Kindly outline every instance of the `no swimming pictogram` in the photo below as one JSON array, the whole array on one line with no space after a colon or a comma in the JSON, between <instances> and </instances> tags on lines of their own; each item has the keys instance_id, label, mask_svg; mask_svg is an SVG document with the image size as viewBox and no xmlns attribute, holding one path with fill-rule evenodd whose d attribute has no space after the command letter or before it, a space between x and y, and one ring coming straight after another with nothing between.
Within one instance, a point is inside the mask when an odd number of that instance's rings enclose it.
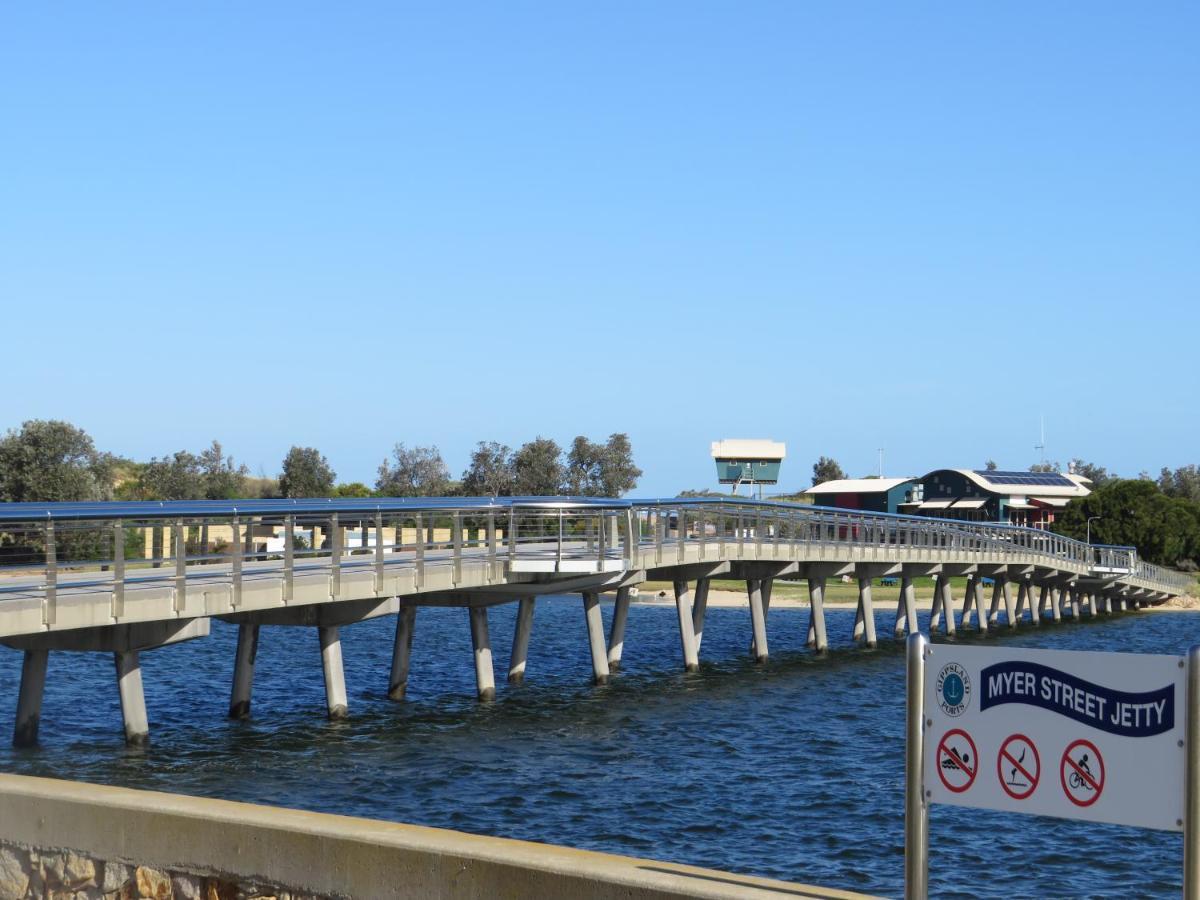
<instances>
[{"instance_id":1,"label":"no swimming pictogram","mask_svg":"<svg viewBox=\"0 0 1200 900\"><path fill-rule=\"evenodd\" d=\"M1022 734L1017 733L1006 738L997 755L997 774L1002 788L1007 795L1017 800L1023 800L1031 796L1037 787L1040 779L1040 757L1036 747L1031 739Z\"/></svg>"},{"instance_id":2,"label":"no swimming pictogram","mask_svg":"<svg viewBox=\"0 0 1200 900\"><path fill-rule=\"evenodd\" d=\"M1063 789L1068 799L1077 806L1084 807L1090 806L1098 800L1104 788L1105 782L1105 772L1103 759L1097 747L1087 740L1076 740L1067 747L1063 754L1060 766L1060 776Z\"/></svg>"},{"instance_id":3,"label":"no swimming pictogram","mask_svg":"<svg viewBox=\"0 0 1200 900\"><path fill-rule=\"evenodd\" d=\"M956 794L968 790L974 782L978 771L978 755L975 744L969 734L961 729L950 729L942 738L937 747L936 759L937 771L940 779L947 789Z\"/></svg>"}]
</instances>

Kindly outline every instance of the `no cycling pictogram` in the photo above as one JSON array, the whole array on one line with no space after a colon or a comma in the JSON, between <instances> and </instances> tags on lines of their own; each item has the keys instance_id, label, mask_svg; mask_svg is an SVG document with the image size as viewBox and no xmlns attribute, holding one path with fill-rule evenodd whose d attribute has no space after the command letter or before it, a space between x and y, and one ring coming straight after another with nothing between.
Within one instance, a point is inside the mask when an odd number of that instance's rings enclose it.
<instances>
[{"instance_id":1,"label":"no cycling pictogram","mask_svg":"<svg viewBox=\"0 0 1200 900\"><path fill-rule=\"evenodd\" d=\"M1099 799L1105 785L1105 774L1104 763L1098 748L1092 743L1083 739L1072 742L1064 751L1060 765L1060 778L1064 792L1069 800L1077 806L1084 807L1092 805Z\"/></svg>"},{"instance_id":2,"label":"no cycling pictogram","mask_svg":"<svg viewBox=\"0 0 1200 900\"><path fill-rule=\"evenodd\" d=\"M947 789L954 793L961 793L970 788L974 781L978 770L978 755L975 744L968 733L960 729L950 729L942 738L937 747L936 765L939 778Z\"/></svg>"},{"instance_id":3,"label":"no cycling pictogram","mask_svg":"<svg viewBox=\"0 0 1200 900\"><path fill-rule=\"evenodd\" d=\"M1009 797L1018 800L1023 800L1031 796L1037 787L1040 779L1040 757L1033 741L1021 733L1008 736L1003 743L997 756L997 774L1002 788Z\"/></svg>"}]
</instances>

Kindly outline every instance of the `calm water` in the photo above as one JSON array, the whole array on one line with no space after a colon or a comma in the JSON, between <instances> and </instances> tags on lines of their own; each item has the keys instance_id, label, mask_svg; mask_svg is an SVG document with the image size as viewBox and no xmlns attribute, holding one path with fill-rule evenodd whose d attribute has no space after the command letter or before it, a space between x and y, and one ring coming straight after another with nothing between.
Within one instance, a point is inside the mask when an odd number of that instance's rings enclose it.
<instances>
[{"instance_id":1,"label":"calm water","mask_svg":"<svg viewBox=\"0 0 1200 900\"><path fill-rule=\"evenodd\" d=\"M526 686L513 689L503 683L516 606L491 612L500 696L493 704L476 704L466 610L421 609L418 615L408 702L393 705L385 696L394 620L388 617L342 630L352 721L327 723L316 629L264 628L259 654L252 721L232 723L224 718L237 629L214 621L212 638L142 655L153 742L144 752L124 748L111 657L95 654L52 654L42 722L42 749L0 752L1 770L352 814L630 854L897 896L902 893L904 658L900 645L865 653L850 647L851 611L829 612L832 653L819 659L803 649L806 612L779 609L771 611L771 663L761 670L747 662L748 610L712 609L707 618L700 674L683 675L673 608L635 607L630 612L623 672L608 687L592 688L580 600L566 597L544 599L537 608ZM1182 841L1179 835L935 807L931 819L931 887L939 896L1171 896L1179 894ZM1178 653L1200 639L1200 614L1154 613L1093 624L1048 627L998 639L1023 646ZM17 692L21 655L0 648L0 691L8 730Z\"/></svg>"}]
</instances>

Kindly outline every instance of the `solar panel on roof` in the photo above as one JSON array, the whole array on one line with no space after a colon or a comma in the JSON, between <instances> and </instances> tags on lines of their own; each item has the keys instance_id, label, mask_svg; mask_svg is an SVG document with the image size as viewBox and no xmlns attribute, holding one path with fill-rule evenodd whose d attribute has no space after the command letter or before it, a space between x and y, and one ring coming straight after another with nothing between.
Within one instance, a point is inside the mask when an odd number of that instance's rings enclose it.
<instances>
[{"instance_id":1,"label":"solar panel on roof","mask_svg":"<svg viewBox=\"0 0 1200 900\"><path fill-rule=\"evenodd\" d=\"M1075 483L1060 473L1047 473L974 470L976 474L993 484L1002 485L1024 485L1073 487Z\"/></svg>"}]
</instances>

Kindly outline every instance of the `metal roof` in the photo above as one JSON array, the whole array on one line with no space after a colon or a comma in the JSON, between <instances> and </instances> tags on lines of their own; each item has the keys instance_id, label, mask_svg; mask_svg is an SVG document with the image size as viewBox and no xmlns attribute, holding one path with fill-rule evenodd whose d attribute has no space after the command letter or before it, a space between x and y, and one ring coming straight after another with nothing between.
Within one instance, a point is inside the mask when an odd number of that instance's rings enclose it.
<instances>
[{"instance_id":1,"label":"metal roof","mask_svg":"<svg viewBox=\"0 0 1200 900\"><path fill-rule=\"evenodd\" d=\"M711 454L714 459L765 460L781 460L785 458L786 452L785 443L762 439L726 439L719 441L714 441L711 445Z\"/></svg>"},{"instance_id":2,"label":"metal roof","mask_svg":"<svg viewBox=\"0 0 1200 900\"><path fill-rule=\"evenodd\" d=\"M808 494L876 493L885 492L905 483L914 482L914 478L865 478L863 479L841 479L824 482L806 489L803 493Z\"/></svg>"}]
</instances>

